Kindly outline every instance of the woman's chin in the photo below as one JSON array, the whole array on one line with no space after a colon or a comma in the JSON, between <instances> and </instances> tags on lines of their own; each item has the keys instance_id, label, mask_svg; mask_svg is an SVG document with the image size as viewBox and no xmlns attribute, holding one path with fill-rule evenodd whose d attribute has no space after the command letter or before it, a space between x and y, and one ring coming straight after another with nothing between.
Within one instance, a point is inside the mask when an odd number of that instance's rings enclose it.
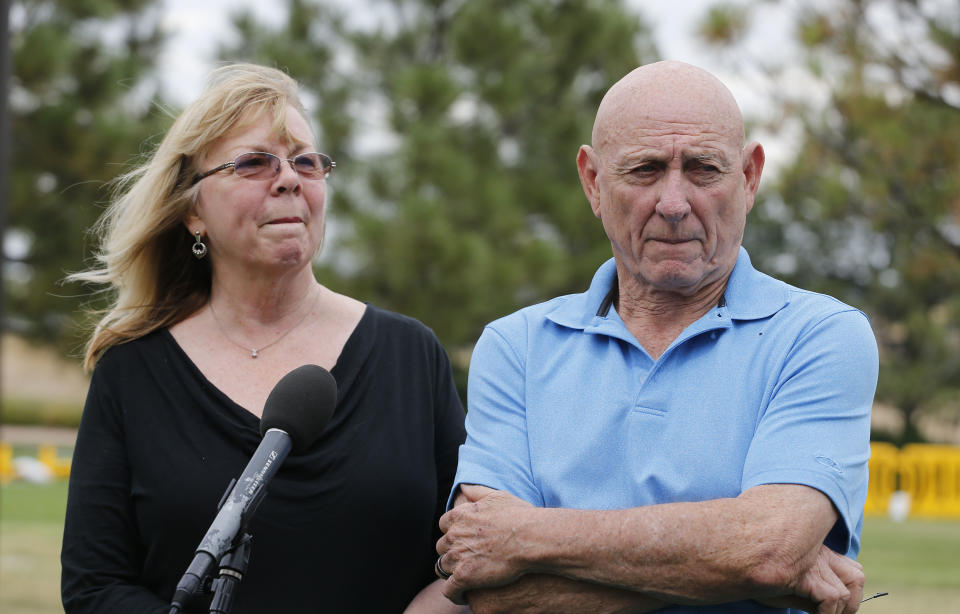
<instances>
[{"instance_id":1,"label":"woman's chin","mask_svg":"<svg viewBox=\"0 0 960 614\"><path fill-rule=\"evenodd\" d=\"M296 268L309 265L313 254L316 250L316 246L308 245L301 241L292 241L272 246L262 257L258 259L263 265L269 268Z\"/></svg>"}]
</instances>

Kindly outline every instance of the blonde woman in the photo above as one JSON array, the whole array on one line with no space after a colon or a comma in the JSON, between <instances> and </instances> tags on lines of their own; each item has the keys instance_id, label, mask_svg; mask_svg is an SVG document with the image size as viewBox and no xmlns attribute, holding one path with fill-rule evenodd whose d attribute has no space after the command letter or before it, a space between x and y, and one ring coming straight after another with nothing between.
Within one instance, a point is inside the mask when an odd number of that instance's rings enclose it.
<instances>
[{"instance_id":1,"label":"blonde woman","mask_svg":"<svg viewBox=\"0 0 960 614\"><path fill-rule=\"evenodd\" d=\"M249 528L254 537L249 566L234 601L233 612L454 612L458 608L441 597L433 580L437 523L448 495L463 434L464 413L454 388L447 356L431 332L414 320L370 306L319 285L310 266L324 236L326 178L336 164L318 148L294 81L281 71L253 65L231 65L215 71L204 93L181 114L147 163L129 175L99 226L102 239L98 268L72 277L109 286L116 299L89 339L85 365L94 371L74 454L62 553L62 593L66 613L166 612L177 583L214 516L229 481L239 475L260 441L259 420L267 396L281 376L306 363L330 369L338 384L337 408L318 441L302 453L290 455L274 479ZM209 597L195 600L191 612L208 612Z\"/></svg>"}]
</instances>

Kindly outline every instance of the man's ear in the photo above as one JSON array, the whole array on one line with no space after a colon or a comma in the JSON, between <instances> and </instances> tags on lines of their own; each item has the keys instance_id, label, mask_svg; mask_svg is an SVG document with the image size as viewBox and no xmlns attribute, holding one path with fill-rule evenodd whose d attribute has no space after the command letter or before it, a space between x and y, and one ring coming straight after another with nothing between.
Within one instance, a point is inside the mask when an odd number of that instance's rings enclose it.
<instances>
[{"instance_id":1,"label":"man's ear","mask_svg":"<svg viewBox=\"0 0 960 614\"><path fill-rule=\"evenodd\" d=\"M599 161L596 152L588 145L582 145L579 150L577 158L577 167L582 187L595 216L600 218L600 208L599 187L597 183L599 168Z\"/></svg>"},{"instance_id":2,"label":"man's ear","mask_svg":"<svg viewBox=\"0 0 960 614\"><path fill-rule=\"evenodd\" d=\"M745 182L746 212L749 213L753 206L759 185L765 160L765 153L763 147L757 142L753 142L744 147L743 162L743 170Z\"/></svg>"}]
</instances>

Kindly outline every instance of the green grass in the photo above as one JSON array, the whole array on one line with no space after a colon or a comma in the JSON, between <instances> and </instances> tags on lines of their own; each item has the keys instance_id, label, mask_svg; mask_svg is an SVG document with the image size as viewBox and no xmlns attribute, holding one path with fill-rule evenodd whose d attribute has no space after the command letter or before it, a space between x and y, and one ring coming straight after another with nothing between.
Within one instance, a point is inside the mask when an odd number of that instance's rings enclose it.
<instances>
[{"instance_id":1,"label":"green grass","mask_svg":"<svg viewBox=\"0 0 960 614\"><path fill-rule=\"evenodd\" d=\"M889 591L889 596L867 602L860 610L862 614L960 614L960 521L935 521L913 520L903 523L872 517L866 519L863 532L863 546L860 558L867 575L866 595ZM62 613L59 598L59 555L67 488L64 480L45 485L14 482L0 487L0 612L15 614L39 614Z\"/></svg>"},{"instance_id":2,"label":"green grass","mask_svg":"<svg viewBox=\"0 0 960 614\"><path fill-rule=\"evenodd\" d=\"M906 523L896 523L884 518L869 518L865 524L862 537L863 547L859 558L869 573L869 581L878 585L898 585L922 588L947 588L960 590L960 522L952 521L912 520Z\"/></svg>"},{"instance_id":3,"label":"green grass","mask_svg":"<svg viewBox=\"0 0 960 614\"><path fill-rule=\"evenodd\" d=\"M960 521L912 519L903 523L896 523L886 518L870 517L865 520L862 538L862 547L859 559L866 573L865 595L881 592L889 592L888 596L865 603L859 611L863 614L960 614Z\"/></svg>"},{"instance_id":4,"label":"green grass","mask_svg":"<svg viewBox=\"0 0 960 614\"><path fill-rule=\"evenodd\" d=\"M63 613L59 596L59 556L67 489L67 481L57 481L46 485L12 482L0 487L0 612L15 614L40 614Z\"/></svg>"},{"instance_id":5,"label":"green grass","mask_svg":"<svg viewBox=\"0 0 960 614\"><path fill-rule=\"evenodd\" d=\"M0 487L0 523L36 523L41 524L62 525L64 517L67 491L67 480L59 480L45 485L39 485L19 481L15 481Z\"/></svg>"}]
</instances>

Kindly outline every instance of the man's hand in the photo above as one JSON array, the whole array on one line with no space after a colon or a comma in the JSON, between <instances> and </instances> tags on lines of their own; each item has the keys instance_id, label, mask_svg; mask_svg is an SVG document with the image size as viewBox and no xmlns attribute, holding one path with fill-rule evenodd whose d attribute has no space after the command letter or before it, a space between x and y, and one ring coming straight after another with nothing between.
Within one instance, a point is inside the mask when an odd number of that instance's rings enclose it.
<instances>
[{"instance_id":1,"label":"man's hand","mask_svg":"<svg viewBox=\"0 0 960 614\"><path fill-rule=\"evenodd\" d=\"M440 520L440 528L445 534L437 543L437 551L442 557L442 568L452 575L443 585L443 594L456 603L465 604L463 593L472 589L502 586L517 580L526 570L519 559L524 547L518 543L516 528L524 522L524 513L536 510L532 505L508 493L474 485L461 485L455 508L443 515Z\"/></svg>"},{"instance_id":2,"label":"man's hand","mask_svg":"<svg viewBox=\"0 0 960 614\"><path fill-rule=\"evenodd\" d=\"M521 566L504 565L497 558L503 551L497 546L506 546L505 541L498 541L497 535L511 534L520 514L536 509L529 504L504 492L477 485L462 485L456 499L456 508L440 519L440 527L447 533L438 543L437 550L443 557L443 569L453 574L444 584L444 593L458 603L468 602L474 614L533 614L547 612L552 614L577 613L588 611L606 614L639 614L662 608L666 603L638 593L550 575L526 573ZM475 551L461 549L468 546L491 548L485 556ZM475 528L474 539L456 539L452 534L468 533ZM497 531L489 530L496 525Z\"/></svg>"},{"instance_id":3,"label":"man's hand","mask_svg":"<svg viewBox=\"0 0 960 614\"><path fill-rule=\"evenodd\" d=\"M836 553L824 545L819 547L816 560L796 582L793 595L768 599L758 600L762 604L774 607L791 607L818 614L853 614L858 611L862 599L865 579L862 565L854 560Z\"/></svg>"}]
</instances>

